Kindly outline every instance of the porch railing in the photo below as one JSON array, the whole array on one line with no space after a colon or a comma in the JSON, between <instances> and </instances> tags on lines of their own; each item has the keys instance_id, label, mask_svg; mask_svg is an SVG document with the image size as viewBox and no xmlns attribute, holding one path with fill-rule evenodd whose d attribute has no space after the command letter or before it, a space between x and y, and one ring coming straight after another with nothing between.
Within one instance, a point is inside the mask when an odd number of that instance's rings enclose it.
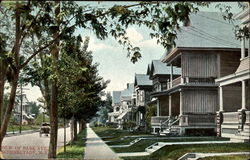
<instances>
[{"instance_id":1,"label":"porch railing","mask_svg":"<svg viewBox=\"0 0 250 160\"><path fill-rule=\"evenodd\" d=\"M196 125L194 126L199 125L216 125L216 115L207 115L201 114L199 115L182 115L180 125L186 126L187 125Z\"/></svg>"},{"instance_id":2,"label":"porch railing","mask_svg":"<svg viewBox=\"0 0 250 160\"><path fill-rule=\"evenodd\" d=\"M151 117L151 125L160 125L164 122L168 120L169 116L153 116L155 117Z\"/></svg>"},{"instance_id":3,"label":"porch railing","mask_svg":"<svg viewBox=\"0 0 250 160\"><path fill-rule=\"evenodd\" d=\"M184 84L211 84L215 83L215 82L214 78L203 78L187 77L180 77L182 76L179 77L175 79L171 82L167 82L167 88L169 89L173 87L177 86L183 83Z\"/></svg>"},{"instance_id":4,"label":"porch railing","mask_svg":"<svg viewBox=\"0 0 250 160\"><path fill-rule=\"evenodd\" d=\"M223 113L223 123L231 123L231 124L235 123L239 123L239 113L237 112L225 112L227 113Z\"/></svg>"},{"instance_id":5,"label":"porch railing","mask_svg":"<svg viewBox=\"0 0 250 160\"><path fill-rule=\"evenodd\" d=\"M180 84L181 84L181 76L177 78L172 81L172 87L174 87Z\"/></svg>"}]
</instances>

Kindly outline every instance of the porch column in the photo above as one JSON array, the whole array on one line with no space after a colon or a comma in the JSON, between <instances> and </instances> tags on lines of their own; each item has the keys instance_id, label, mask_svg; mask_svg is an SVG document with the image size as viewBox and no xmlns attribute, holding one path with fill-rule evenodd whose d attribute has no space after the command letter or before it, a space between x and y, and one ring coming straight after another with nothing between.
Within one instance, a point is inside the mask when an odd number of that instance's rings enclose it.
<instances>
[{"instance_id":1,"label":"porch column","mask_svg":"<svg viewBox=\"0 0 250 160\"><path fill-rule=\"evenodd\" d=\"M248 57L250 57L250 39L248 39Z\"/></svg>"},{"instance_id":2,"label":"porch column","mask_svg":"<svg viewBox=\"0 0 250 160\"><path fill-rule=\"evenodd\" d=\"M220 111L223 111L223 91L222 86L219 86L219 103Z\"/></svg>"},{"instance_id":3,"label":"porch column","mask_svg":"<svg viewBox=\"0 0 250 160\"><path fill-rule=\"evenodd\" d=\"M172 116L172 108L171 95L169 95L169 116Z\"/></svg>"},{"instance_id":4,"label":"porch column","mask_svg":"<svg viewBox=\"0 0 250 160\"><path fill-rule=\"evenodd\" d=\"M240 109L245 110L246 108L246 82L244 79L242 82L242 108Z\"/></svg>"},{"instance_id":5,"label":"porch column","mask_svg":"<svg viewBox=\"0 0 250 160\"><path fill-rule=\"evenodd\" d=\"M170 72L171 70L170 75L170 87L172 87L173 75L173 65L171 63L170 68L171 66Z\"/></svg>"},{"instance_id":6,"label":"porch column","mask_svg":"<svg viewBox=\"0 0 250 160\"><path fill-rule=\"evenodd\" d=\"M242 60L245 56L245 37L243 36L241 40L241 58Z\"/></svg>"},{"instance_id":7,"label":"porch column","mask_svg":"<svg viewBox=\"0 0 250 160\"><path fill-rule=\"evenodd\" d=\"M160 103L158 98L157 101L157 116L160 116Z\"/></svg>"},{"instance_id":8,"label":"porch column","mask_svg":"<svg viewBox=\"0 0 250 160\"><path fill-rule=\"evenodd\" d=\"M183 115L183 109L182 96L182 91L180 91L180 116Z\"/></svg>"}]
</instances>

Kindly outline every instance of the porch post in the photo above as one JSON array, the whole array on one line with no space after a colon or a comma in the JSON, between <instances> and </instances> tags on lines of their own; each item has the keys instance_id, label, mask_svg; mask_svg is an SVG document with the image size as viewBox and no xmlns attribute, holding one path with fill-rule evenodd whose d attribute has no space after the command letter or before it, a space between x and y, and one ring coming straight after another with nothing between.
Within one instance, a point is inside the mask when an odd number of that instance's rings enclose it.
<instances>
[{"instance_id":1,"label":"porch post","mask_svg":"<svg viewBox=\"0 0 250 160\"><path fill-rule=\"evenodd\" d=\"M246 81L244 80L242 80L242 108L240 109L245 110L246 108Z\"/></svg>"},{"instance_id":2,"label":"porch post","mask_svg":"<svg viewBox=\"0 0 250 160\"><path fill-rule=\"evenodd\" d=\"M242 60L245 56L245 37L243 36L241 40L241 58Z\"/></svg>"},{"instance_id":3,"label":"porch post","mask_svg":"<svg viewBox=\"0 0 250 160\"><path fill-rule=\"evenodd\" d=\"M172 108L171 95L169 95L169 116L172 116Z\"/></svg>"},{"instance_id":4,"label":"porch post","mask_svg":"<svg viewBox=\"0 0 250 160\"><path fill-rule=\"evenodd\" d=\"M222 86L219 86L219 103L220 111L223 111L223 91Z\"/></svg>"},{"instance_id":5,"label":"porch post","mask_svg":"<svg viewBox=\"0 0 250 160\"><path fill-rule=\"evenodd\" d=\"M157 116L160 116L160 103L158 97L157 100Z\"/></svg>"},{"instance_id":6,"label":"porch post","mask_svg":"<svg viewBox=\"0 0 250 160\"><path fill-rule=\"evenodd\" d=\"M182 91L180 91L180 116L183 115L183 110L182 97Z\"/></svg>"},{"instance_id":7,"label":"porch post","mask_svg":"<svg viewBox=\"0 0 250 160\"><path fill-rule=\"evenodd\" d=\"M173 75L173 65L171 63L170 67L171 67L170 80L170 87L172 87Z\"/></svg>"}]
</instances>

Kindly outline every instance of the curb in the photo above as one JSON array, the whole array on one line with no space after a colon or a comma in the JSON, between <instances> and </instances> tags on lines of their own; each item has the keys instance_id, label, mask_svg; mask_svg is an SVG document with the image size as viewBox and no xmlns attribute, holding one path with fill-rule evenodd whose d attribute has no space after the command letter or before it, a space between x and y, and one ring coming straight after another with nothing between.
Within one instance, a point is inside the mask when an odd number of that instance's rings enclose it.
<instances>
[{"instance_id":1,"label":"curb","mask_svg":"<svg viewBox=\"0 0 250 160\"><path fill-rule=\"evenodd\" d=\"M27 131L22 131L20 134L19 131L17 132L12 133L14 132L7 132L5 136L7 137L16 136L27 134L38 132L40 131L38 130L25 130Z\"/></svg>"}]
</instances>

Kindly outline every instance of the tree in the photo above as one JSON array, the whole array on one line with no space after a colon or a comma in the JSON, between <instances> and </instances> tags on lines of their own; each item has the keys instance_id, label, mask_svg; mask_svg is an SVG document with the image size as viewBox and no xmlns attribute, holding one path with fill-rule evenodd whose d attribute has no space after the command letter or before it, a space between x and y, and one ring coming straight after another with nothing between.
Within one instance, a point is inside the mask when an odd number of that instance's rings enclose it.
<instances>
[{"instance_id":1,"label":"tree","mask_svg":"<svg viewBox=\"0 0 250 160\"><path fill-rule=\"evenodd\" d=\"M98 106L102 103L99 95L106 86L106 82L103 81L101 77L98 76L97 64L93 64L92 56L90 51L87 51L89 40L88 36L85 40L82 47L81 46L82 38L79 36L75 37L72 37L71 40L62 42L61 55L59 62L58 78L59 80L59 93L60 93L58 98L59 102L59 116L67 119L71 118L74 122L74 128L76 127L76 121L85 122L89 119L95 114L98 109ZM74 137L76 138L76 129L74 129Z\"/></svg>"},{"instance_id":2,"label":"tree","mask_svg":"<svg viewBox=\"0 0 250 160\"><path fill-rule=\"evenodd\" d=\"M156 110L157 110L155 105L153 104L149 105L147 105L146 108L145 116L146 130L150 128L152 127L150 126L151 124L151 117L156 116Z\"/></svg>"},{"instance_id":3,"label":"tree","mask_svg":"<svg viewBox=\"0 0 250 160\"><path fill-rule=\"evenodd\" d=\"M38 117L39 112L39 108L41 108L41 106L39 105L37 105L37 103L32 101L30 102L29 103L29 104L31 108L31 114L34 114L36 119L37 115Z\"/></svg>"},{"instance_id":4,"label":"tree","mask_svg":"<svg viewBox=\"0 0 250 160\"><path fill-rule=\"evenodd\" d=\"M51 104L48 104L50 115L56 118L57 110L56 96L57 84L57 77L55 76L57 71L57 59L59 42L71 38L77 28L92 30L101 41L109 36L113 37L128 51L128 55L133 63L141 57L140 48L132 45L126 35L126 28L130 25L145 26L151 30L150 34L151 38L156 38L159 43L169 50L175 44L174 41L176 38L176 31L179 27L181 22L186 23L189 19L188 14L198 12L198 6L209 6L208 2L137 2L126 5L115 5L109 8L99 8L86 5L82 6L70 1L62 3L49 1L41 2L32 1L22 2L1 2L0 12L7 15L3 17L14 17L8 28L15 28L14 33L13 40L8 41L6 47L1 43L0 77L1 81L0 85L0 108L3 98L2 89L8 77L11 85L11 90L6 111L4 115L0 133L0 150L1 152L2 141L6 131L13 107L16 94L17 83L19 78L19 73L38 55L44 52L52 53L51 60L52 62L50 82L42 87L48 87L46 94L50 93L46 98L50 97ZM49 158L55 157L55 149L57 132L53 129L51 139L51 143ZM12 34L0 33L1 41L7 42L5 36ZM89 108L98 105L90 103ZM53 124L58 121L52 118L51 121ZM30 44L35 43L35 47L30 48ZM1 27L3 21L0 21ZM55 125L55 129L58 127Z\"/></svg>"},{"instance_id":5,"label":"tree","mask_svg":"<svg viewBox=\"0 0 250 160\"><path fill-rule=\"evenodd\" d=\"M106 123L106 121L108 118L108 113L113 111L112 102L112 97L109 91L106 95L106 99L102 101L102 103L99 107L98 115L97 116L101 119L99 120L103 123Z\"/></svg>"}]
</instances>

